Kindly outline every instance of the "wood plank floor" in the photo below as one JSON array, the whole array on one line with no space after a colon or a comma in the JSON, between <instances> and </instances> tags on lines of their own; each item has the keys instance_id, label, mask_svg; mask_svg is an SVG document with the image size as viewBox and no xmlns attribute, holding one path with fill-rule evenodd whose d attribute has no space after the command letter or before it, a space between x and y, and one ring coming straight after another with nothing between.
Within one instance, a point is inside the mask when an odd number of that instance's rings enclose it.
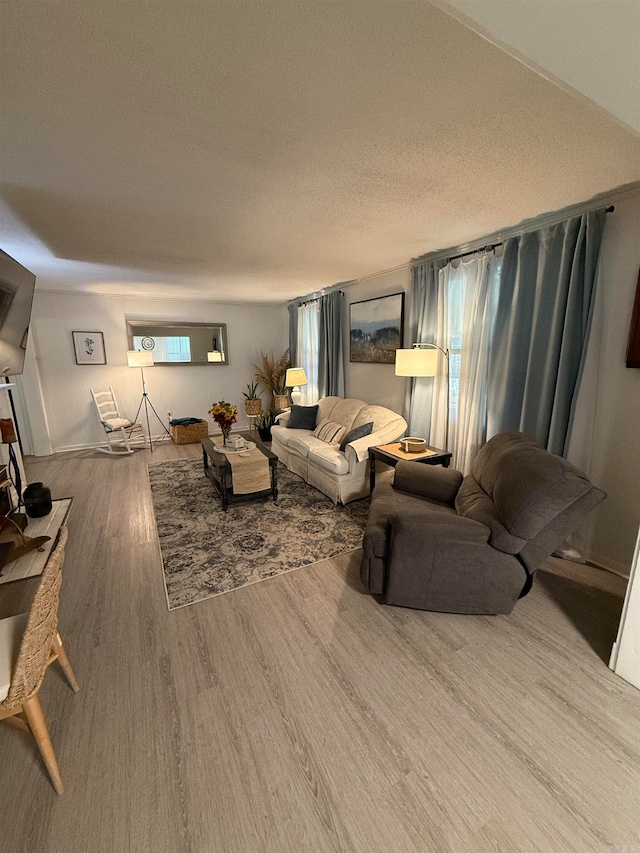
<instances>
[{"instance_id":1,"label":"wood plank floor","mask_svg":"<svg viewBox=\"0 0 640 853\"><path fill-rule=\"evenodd\" d=\"M55 497L75 494L59 620L82 691L74 696L53 665L40 693L67 789L61 798L53 793L33 743L19 733L0 726L0 851L21 851L212 851L216 853L309 851L605 851L608 845L640 845L640 692L612 674L604 663L614 639L625 581L595 569L553 561L509 617L466 617L386 607L362 592L358 579L359 551L169 613L167 609L146 468L147 461L200 455L198 446L165 446L116 460L88 451L29 461L29 478L49 484ZM34 589L32 580L0 586L0 616L25 609ZM221 510L212 493L211 518Z\"/></svg>"}]
</instances>

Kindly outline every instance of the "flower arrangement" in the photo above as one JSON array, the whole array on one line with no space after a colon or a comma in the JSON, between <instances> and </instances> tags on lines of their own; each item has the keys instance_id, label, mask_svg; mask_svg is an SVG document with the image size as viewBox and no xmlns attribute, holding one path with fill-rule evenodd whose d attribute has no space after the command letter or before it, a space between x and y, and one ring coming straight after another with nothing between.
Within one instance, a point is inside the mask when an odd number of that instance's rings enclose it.
<instances>
[{"instance_id":1,"label":"flower arrangement","mask_svg":"<svg viewBox=\"0 0 640 853\"><path fill-rule=\"evenodd\" d=\"M238 410L236 406L225 401L220 401L213 404L209 412L216 423L220 426L222 433L225 444L230 434L232 425L236 422L236 417Z\"/></svg>"}]
</instances>

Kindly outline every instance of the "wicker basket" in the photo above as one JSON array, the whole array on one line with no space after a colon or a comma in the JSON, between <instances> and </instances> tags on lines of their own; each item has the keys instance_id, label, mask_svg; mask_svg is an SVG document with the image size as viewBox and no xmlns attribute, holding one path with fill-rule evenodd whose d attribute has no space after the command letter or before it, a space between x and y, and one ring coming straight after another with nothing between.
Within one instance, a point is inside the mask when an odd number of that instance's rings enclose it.
<instances>
[{"instance_id":1,"label":"wicker basket","mask_svg":"<svg viewBox=\"0 0 640 853\"><path fill-rule=\"evenodd\" d=\"M274 393L274 404L275 408L280 410L285 409L289 407L289 401L288 394L280 395Z\"/></svg>"},{"instance_id":2,"label":"wicker basket","mask_svg":"<svg viewBox=\"0 0 640 853\"><path fill-rule=\"evenodd\" d=\"M261 412L262 408L262 401L259 397L254 399L245 399L245 408L247 416L257 416Z\"/></svg>"},{"instance_id":3,"label":"wicker basket","mask_svg":"<svg viewBox=\"0 0 640 853\"><path fill-rule=\"evenodd\" d=\"M207 421L202 420L197 423L189 425L172 425L171 429L174 442L179 445L196 443L208 437L208 425Z\"/></svg>"}]
</instances>

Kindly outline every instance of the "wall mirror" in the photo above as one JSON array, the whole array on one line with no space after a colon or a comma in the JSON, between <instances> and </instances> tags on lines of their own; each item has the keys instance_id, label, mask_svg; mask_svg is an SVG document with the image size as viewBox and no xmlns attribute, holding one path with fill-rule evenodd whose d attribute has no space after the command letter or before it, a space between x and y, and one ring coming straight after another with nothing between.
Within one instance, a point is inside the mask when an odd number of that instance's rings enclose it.
<instances>
[{"instance_id":1,"label":"wall mirror","mask_svg":"<svg viewBox=\"0 0 640 853\"><path fill-rule=\"evenodd\" d=\"M180 364L228 364L228 345L226 324L177 323L146 320L127 320L127 329L130 349L151 352L154 357L154 363L171 365Z\"/></svg>"}]
</instances>

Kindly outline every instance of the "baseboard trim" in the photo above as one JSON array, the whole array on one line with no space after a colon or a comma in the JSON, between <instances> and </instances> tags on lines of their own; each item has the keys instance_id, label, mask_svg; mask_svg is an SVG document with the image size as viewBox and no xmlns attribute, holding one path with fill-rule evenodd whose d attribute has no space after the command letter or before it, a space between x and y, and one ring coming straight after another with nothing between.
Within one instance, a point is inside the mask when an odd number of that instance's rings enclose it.
<instances>
[{"instance_id":1,"label":"baseboard trim","mask_svg":"<svg viewBox=\"0 0 640 853\"><path fill-rule=\"evenodd\" d=\"M587 555L586 561L588 564L627 579L629 578L631 566L618 561L606 556L595 553Z\"/></svg>"}]
</instances>

